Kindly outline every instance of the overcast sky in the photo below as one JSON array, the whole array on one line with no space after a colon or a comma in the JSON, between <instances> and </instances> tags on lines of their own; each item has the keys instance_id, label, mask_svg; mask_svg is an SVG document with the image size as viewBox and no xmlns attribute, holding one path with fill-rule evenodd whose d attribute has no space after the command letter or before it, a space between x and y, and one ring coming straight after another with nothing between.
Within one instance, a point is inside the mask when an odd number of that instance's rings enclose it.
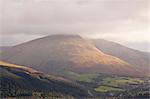
<instances>
[{"instance_id":1,"label":"overcast sky","mask_svg":"<svg viewBox=\"0 0 150 99\"><path fill-rule=\"evenodd\" d=\"M93 38L102 38L118 42L127 46L146 51L150 51L150 49L148 46L150 43L150 0L0 0L0 29L0 34L1 40L0 45L14 45L30 40L48 35L55 34L79 34L84 37Z\"/></svg>"}]
</instances>

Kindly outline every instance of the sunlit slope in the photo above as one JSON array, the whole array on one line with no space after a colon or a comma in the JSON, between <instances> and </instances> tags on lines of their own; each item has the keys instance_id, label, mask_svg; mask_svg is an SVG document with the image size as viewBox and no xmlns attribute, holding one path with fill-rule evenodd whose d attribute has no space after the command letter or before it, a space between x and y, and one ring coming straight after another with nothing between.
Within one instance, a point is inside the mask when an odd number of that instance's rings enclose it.
<instances>
[{"instance_id":1,"label":"sunlit slope","mask_svg":"<svg viewBox=\"0 0 150 99\"><path fill-rule=\"evenodd\" d=\"M72 70L78 72L87 72L106 73L110 74L131 75L136 75L141 73L136 70L136 69L126 62L116 57L106 54L103 53L87 40L86 40L79 36L75 35L52 35L54 36L49 36L31 41L26 43L15 46L3 52L1 56L3 60L13 63L21 65L30 66L38 70L48 73L56 74L61 73L65 69Z\"/></svg>"},{"instance_id":2,"label":"sunlit slope","mask_svg":"<svg viewBox=\"0 0 150 99\"><path fill-rule=\"evenodd\" d=\"M21 66L21 65L15 65L15 64L7 63L8 62L0 61L0 65L1 67L6 68L7 67L7 68L14 68L19 70L22 70L27 72L30 72L30 73L38 73L39 72L33 69L32 68L26 67L25 66ZM40 73L40 72L39 73Z\"/></svg>"}]
</instances>

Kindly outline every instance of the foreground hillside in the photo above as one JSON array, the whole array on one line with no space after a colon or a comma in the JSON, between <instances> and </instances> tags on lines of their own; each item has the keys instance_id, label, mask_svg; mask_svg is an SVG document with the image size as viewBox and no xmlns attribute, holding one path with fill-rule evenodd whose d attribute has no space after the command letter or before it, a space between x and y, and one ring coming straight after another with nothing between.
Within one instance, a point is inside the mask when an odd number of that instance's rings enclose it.
<instances>
[{"instance_id":1,"label":"foreground hillside","mask_svg":"<svg viewBox=\"0 0 150 99\"><path fill-rule=\"evenodd\" d=\"M51 35L53 36L49 36L42 38L38 39L18 45L8 49L8 50L4 51L1 56L2 60L16 64L22 65L29 66L36 69L50 74L61 75L63 74L64 70L72 71L80 73L97 73L114 74L123 75L140 76L145 73L143 73L138 70L133 66L126 62L114 56L107 54L104 53L100 50L95 47L96 46L92 44L87 40L86 40L79 36L75 35Z\"/></svg>"},{"instance_id":2,"label":"foreground hillside","mask_svg":"<svg viewBox=\"0 0 150 99\"><path fill-rule=\"evenodd\" d=\"M1 98L8 97L30 97L34 96L47 97L67 98L76 97L76 98L81 97L86 97L90 95L84 90L82 86L76 83L70 81L63 78L49 75L46 75L33 69L22 66L11 64L0 61L0 71L1 69L0 76L1 85L0 88Z\"/></svg>"},{"instance_id":3,"label":"foreground hillside","mask_svg":"<svg viewBox=\"0 0 150 99\"><path fill-rule=\"evenodd\" d=\"M150 97L149 90L149 79L147 78L141 78L122 76L113 75L95 74L80 74L73 72L68 72L68 76L72 81L59 77L48 75L42 73L33 69L22 66L11 64L4 62L0 61L0 69L1 71L0 76L1 86L0 88L1 98L13 98L11 97L22 99L27 99L31 98L35 99L39 98L58 99L88 99L115 98L126 98L124 99L133 98L142 98L146 99ZM78 84L76 83L74 82L78 82Z\"/></svg>"}]
</instances>

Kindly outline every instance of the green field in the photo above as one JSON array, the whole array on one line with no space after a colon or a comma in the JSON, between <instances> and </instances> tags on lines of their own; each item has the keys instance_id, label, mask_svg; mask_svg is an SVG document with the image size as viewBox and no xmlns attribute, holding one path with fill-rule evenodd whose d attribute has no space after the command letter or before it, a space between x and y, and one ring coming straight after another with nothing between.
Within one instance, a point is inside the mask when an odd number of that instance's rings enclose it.
<instances>
[{"instance_id":1,"label":"green field","mask_svg":"<svg viewBox=\"0 0 150 99\"><path fill-rule=\"evenodd\" d=\"M95 87L95 91L101 92L105 92L116 91L125 91L123 89L117 88L106 86L100 86L96 88Z\"/></svg>"},{"instance_id":2,"label":"green field","mask_svg":"<svg viewBox=\"0 0 150 99\"><path fill-rule=\"evenodd\" d=\"M138 78L124 77L116 77L112 78L108 77L109 78L104 78L101 83L101 84L109 86L118 87L125 86L131 84L139 84L143 83L143 80L142 80Z\"/></svg>"},{"instance_id":3,"label":"green field","mask_svg":"<svg viewBox=\"0 0 150 99\"><path fill-rule=\"evenodd\" d=\"M129 88L127 86L135 84L135 85L138 84L136 85L141 84L145 82L139 78L125 77L117 77L113 76L115 77L108 77L110 76L103 78L102 79L94 90L98 92L104 92L102 93L106 92L104 93L109 92L118 92L128 90L125 88Z\"/></svg>"},{"instance_id":4,"label":"green field","mask_svg":"<svg viewBox=\"0 0 150 99\"><path fill-rule=\"evenodd\" d=\"M94 79L98 77L99 74L89 73L87 73L81 74L70 71L65 71L65 73L64 74L68 76L68 78L72 79L72 80L84 82L90 82L88 83L93 82L94 82Z\"/></svg>"},{"instance_id":5,"label":"green field","mask_svg":"<svg viewBox=\"0 0 150 99\"><path fill-rule=\"evenodd\" d=\"M97 94L106 93L121 93L126 91L130 89L130 88L134 88L134 86L140 86L138 85L145 83L143 82L145 81L140 78L132 77L122 76L110 75L89 73L78 73L70 71L65 70L67 71L64 72L65 76L67 75L69 79L71 79L78 82L82 84L86 84L85 87L93 92L96 92Z\"/></svg>"}]
</instances>

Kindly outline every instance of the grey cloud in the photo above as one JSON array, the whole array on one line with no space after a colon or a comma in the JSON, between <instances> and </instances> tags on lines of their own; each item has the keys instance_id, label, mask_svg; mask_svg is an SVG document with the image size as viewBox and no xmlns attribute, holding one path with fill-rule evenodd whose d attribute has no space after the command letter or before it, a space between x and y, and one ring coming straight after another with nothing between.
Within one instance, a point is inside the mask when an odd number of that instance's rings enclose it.
<instances>
[{"instance_id":1,"label":"grey cloud","mask_svg":"<svg viewBox=\"0 0 150 99\"><path fill-rule=\"evenodd\" d=\"M49 33L54 31L57 32L70 32L70 29L75 32L82 32L86 31L84 29L88 32L89 25L94 29L96 29L92 27L97 27L100 29L96 31L99 32L106 32L102 30L105 27L111 30L115 27L118 27L118 24L115 22L121 21L118 23L122 23L127 20L134 18L134 15L139 16L137 15L141 9L146 10L147 8L146 6L148 1L146 0L133 0L135 1L127 0L75 0L71 2L70 0L63 0L61 1L57 0L47 1L49 0L44 0L46 3L41 2L42 0L20 0L22 1L17 0L13 1L9 0L3 0L4 4L2 14L3 15L2 22L2 29L3 27L2 33L6 34L7 33L21 33L25 32L26 33L31 33L33 32L38 33L35 31L40 31L40 33L47 31ZM145 25L143 24L146 24L139 21L137 21L137 24ZM79 5L75 3L80 2L84 3L84 5ZM66 27L66 29L62 30L59 26ZM74 30L79 27L82 27L78 30L76 31ZM66 30L68 26L69 30Z\"/></svg>"}]
</instances>

